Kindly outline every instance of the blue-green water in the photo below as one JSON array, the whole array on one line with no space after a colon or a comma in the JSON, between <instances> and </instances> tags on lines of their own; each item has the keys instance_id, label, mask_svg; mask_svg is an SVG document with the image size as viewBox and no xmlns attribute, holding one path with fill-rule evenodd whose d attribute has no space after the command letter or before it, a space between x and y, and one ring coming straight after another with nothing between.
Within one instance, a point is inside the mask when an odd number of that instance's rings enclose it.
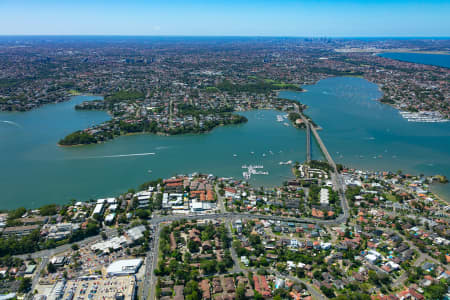
<instances>
[{"instance_id":1,"label":"blue-green water","mask_svg":"<svg viewBox=\"0 0 450 300\"><path fill-rule=\"evenodd\" d=\"M0 172L1 208L5 209L20 206L37 207L45 203L65 203L70 199L85 200L98 197L116 195L151 179L168 177L180 173L200 172L213 173L219 176L232 176L242 179L242 170L241 165L253 163L263 164L269 175L260 175L252 177L251 182L257 185L277 185L291 175L289 166L279 165L279 161L296 160L305 160L305 132L276 122L277 111L254 111L243 113L250 119L247 124L217 128L208 134L165 137L152 135L138 135L121 137L104 144L67 148L56 146L57 141L65 135L75 130L84 128L89 124L102 122L110 117L105 112L96 112L74 111L73 106L87 97L76 97L69 102L45 106L36 110L24 113L0 113L0 120L11 121L15 123L0 122L0 163L2 167ZM116 156L152 152L156 155L128 156ZM322 155L317 150L312 153Z\"/></svg>"},{"instance_id":2,"label":"blue-green water","mask_svg":"<svg viewBox=\"0 0 450 300\"><path fill-rule=\"evenodd\" d=\"M305 157L305 135L303 131L276 121L277 111L253 111L244 113L250 121L246 124L216 128L208 134L165 137L152 135L138 135L121 137L103 144L68 148L59 147L55 144L60 138L73 131L109 119L105 112L74 111L73 107L77 103L94 97L75 97L69 102L45 106L33 111L22 113L0 113L0 125L0 188L2 192L0 199L0 208L5 209L21 206L37 207L45 203L66 203L69 199L86 200L97 197L112 196L152 179L171 176L179 173L204 172L222 176L242 177L241 165L252 163L263 164L270 174L251 177L251 183L272 186L280 183L291 175L289 166L279 165L279 161L303 161ZM450 176L450 123L409 123L402 119L395 109L372 100L381 96L377 86L362 79L345 77L327 79L306 88L308 93L282 92L282 96L293 98L309 105L307 112L324 129L319 133L336 161L355 167L380 170L403 170L408 172L432 174L441 173ZM441 194L450 195L448 186L441 186ZM151 152L156 155L128 156L117 156ZM314 145L313 158L322 158L320 153Z\"/></svg>"},{"instance_id":3,"label":"blue-green water","mask_svg":"<svg viewBox=\"0 0 450 300\"><path fill-rule=\"evenodd\" d=\"M450 55L440 54L433 54L411 53L381 53L380 56L392 59L409 62L422 64L439 66L443 67L450 68Z\"/></svg>"},{"instance_id":4,"label":"blue-green water","mask_svg":"<svg viewBox=\"0 0 450 300\"><path fill-rule=\"evenodd\" d=\"M304 87L309 91L305 93L282 92L281 96L297 100L309 106L306 113L312 117L323 129L320 133L330 153L336 161L349 166L372 170L400 170L417 174L423 173L428 175L443 174L450 178L450 122L444 123L420 123L408 122L402 118L396 109L374 100L380 97L380 92L376 85L360 78L342 77L323 80L314 85ZM443 196L450 200L450 185L441 185L434 188Z\"/></svg>"}]
</instances>

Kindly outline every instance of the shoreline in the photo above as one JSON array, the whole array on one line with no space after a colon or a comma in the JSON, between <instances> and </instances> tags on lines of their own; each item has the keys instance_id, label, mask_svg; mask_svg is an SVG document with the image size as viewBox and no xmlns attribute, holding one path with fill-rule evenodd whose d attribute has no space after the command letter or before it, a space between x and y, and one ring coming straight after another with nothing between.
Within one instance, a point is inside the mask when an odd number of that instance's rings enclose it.
<instances>
[{"instance_id":1,"label":"shoreline","mask_svg":"<svg viewBox=\"0 0 450 300\"><path fill-rule=\"evenodd\" d=\"M152 132L132 132L124 134L121 134L110 139L99 143L82 144L66 145L62 145L57 142L57 146L64 147L71 147L92 145L104 143L119 137L126 136L138 135L153 134L161 136L169 136L184 135L193 134L195 135L206 134L210 132L216 128L231 125L237 125L249 122L245 120L246 121L234 124L220 124L212 128L212 129L201 132L188 132L177 134L173 134L162 132L150 133ZM233 110L232 114L236 114L240 116L239 112L244 112L258 110L269 110L274 109L272 110L288 113L287 111L279 110L275 108L263 107L265 108L261 108L242 110ZM303 87L301 91L287 90L281 90L277 91L277 96L276 94L277 99L284 99L289 101L293 101L295 105L299 106L304 105L299 102L294 100L279 97L279 92L284 91L289 91L301 93L307 91ZM111 111L106 111L106 113L112 118L106 122L113 120ZM295 123L291 122L294 127ZM97 110L99 111L103 111L105 110Z\"/></svg>"},{"instance_id":2,"label":"shoreline","mask_svg":"<svg viewBox=\"0 0 450 300\"><path fill-rule=\"evenodd\" d=\"M62 145L58 143L55 144L59 147L64 147L68 148L75 147L79 147L93 145L101 144L106 143L113 140L117 138L129 136L142 135L153 135L170 137L171 136L193 135L199 135L206 134L211 132L215 129L219 127L223 127L233 125L239 125L245 123L249 121L241 123L233 124L223 124L216 126L210 130L209 130L202 132L196 133L190 132L178 134L172 134L160 132L153 133L151 132L132 132L116 136L113 138L108 140L95 143L85 144L63 145Z\"/></svg>"},{"instance_id":3,"label":"shoreline","mask_svg":"<svg viewBox=\"0 0 450 300\"><path fill-rule=\"evenodd\" d=\"M51 105L63 103L71 101L74 97L84 96L89 97L99 97L103 98L103 96L101 95L87 93L71 94L69 92L69 94L64 97L63 97L61 101L54 101L40 104L35 107L29 109L21 110L0 110L0 113L4 112L5 113L24 113L36 110L40 108L44 107L48 105ZM103 99L98 99L100 100L102 100ZM97 99L93 99L96 100L98 100Z\"/></svg>"},{"instance_id":4,"label":"shoreline","mask_svg":"<svg viewBox=\"0 0 450 300\"><path fill-rule=\"evenodd\" d=\"M431 182L433 183L428 184L430 196L432 196L438 201L446 203L450 203L450 200L447 200L441 195L432 189L432 187L438 185L438 184L443 185L450 184L448 183ZM345 168L349 169L358 170L370 173L387 172L396 173L393 171L386 171L388 170L381 171L377 171L365 169L351 167L345 166ZM24 207L26 210L38 209L39 207L33 206L19 206L19 207L9 208L3 211L11 211L20 207ZM295 167L291 165L290 170L290 174L289 179L297 179L295 172ZM45 205L51 205L53 204L59 206L63 206L69 203L68 201L58 203L50 203L42 204L40 207ZM88 202L92 201L93 197L103 197L105 196L100 196L89 196L90 200L85 200L75 199L78 201L84 202ZM282 184L276 184L269 186L272 188L282 186ZM250 184L248 184L252 187L256 189L258 186ZM138 187L143 183L138 183L133 189ZM424 176L427 177L434 177L439 175ZM163 177L151 177L155 179L161 178ZM206 172L193 172L201 174ZM300 164L304 164L307 162L305 161ZM219 178L225 176L216 176ZM259 187L264 187L261 184ZM419 176L417 175L410 175L413 176ZM231 177L225 177L228 178L235 178ZM239 178L235 180L240 180ZM215 173L210 173L213 174Z\"/></svg>"},{"instance_id":5,"label":"shoreline","mask_svg":"<svg viewBox=\"0 0 450 300\"><path fill-rule=\"evenodd\" d=\"M450 52L444 51L427 51L403 50L398 50L394 49L391 51L382 51L377 53L377 54L388 53L406 53L419 54L438 55L450 55Z\"/></svg>"}]
</instances>

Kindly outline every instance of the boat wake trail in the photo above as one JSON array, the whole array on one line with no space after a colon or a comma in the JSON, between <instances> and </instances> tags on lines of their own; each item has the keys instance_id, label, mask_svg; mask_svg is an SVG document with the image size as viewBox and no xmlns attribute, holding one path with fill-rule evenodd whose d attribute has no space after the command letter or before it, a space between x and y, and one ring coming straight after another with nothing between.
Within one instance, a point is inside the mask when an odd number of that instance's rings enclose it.
<instances>
[{"instance_id":1,"label":"boat wake trail","mask_svg":"<svg viewBox=\"0 0 450 300\"><path fill-rule=\"evenodd\" d=\"M159 146L154 149L158 150L162 150L169 149L169 146Z\"/></svg>"},{"instance_id":2,"label":"boat wake trail","mask_svg":"<svg viewBox=\"0 0 450 300\"><path fill-rule=\"evenodd\" d=\"M98 156L88 157L88 159L103 158L114 158L127 157L140 156L144 156L155 155L155 153L151 152L149 153L142 153L128 154L110 155L102 156Z\"/></svg>"},{"instance_id":3,"label":"boat wake trail","mask_svg":"<svg viewBox=\"0 0 450 300\"><path fill-rule=\"evenodd\" d=\"M21 128L21 127L18 123L11 121L4 120L0 120L1 123L4 123L12 125L16 127Z\"/></svg>"}]
</instances>

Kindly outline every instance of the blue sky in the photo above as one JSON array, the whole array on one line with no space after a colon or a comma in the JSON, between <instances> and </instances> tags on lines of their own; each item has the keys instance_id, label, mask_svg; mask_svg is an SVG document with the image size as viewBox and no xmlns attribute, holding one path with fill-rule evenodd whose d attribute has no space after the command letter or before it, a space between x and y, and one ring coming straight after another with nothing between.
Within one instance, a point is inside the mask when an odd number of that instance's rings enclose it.
<instances>
[{"instance_id":1,"label":"blue sky","mask_svg":"<svg viewBox=\"0 0 450 300\"><path fill-rule=\"evenodd\" d=\"M360 36L450 36L450 1L422 1L380 0L364 1L318 0L300 1L280 0L276 1L256 0L227 1L173 0L71 0L0 0L0 35L171 35L292 36L310 36L345 37Z\"/></svg>"}]
</instances>

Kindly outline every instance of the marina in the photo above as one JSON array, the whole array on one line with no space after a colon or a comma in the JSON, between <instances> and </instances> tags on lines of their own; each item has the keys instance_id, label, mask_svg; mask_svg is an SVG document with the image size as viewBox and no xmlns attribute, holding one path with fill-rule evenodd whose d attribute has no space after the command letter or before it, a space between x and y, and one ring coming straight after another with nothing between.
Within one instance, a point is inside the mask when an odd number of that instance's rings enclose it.
<instances>
[{"instance_id":1,"label":"marina","mask_svg":"<svg viewBox=\"0 0 450 300\"><path fill-rule=\"evenodd\" d=\"M308 106L305 113L313 119L316 124L323 128L320 134L322 139L331 153L340 152L339 156L335 157L337 163L356 168L368 170L401 170L405 172L430 175L439 174L450 176L450 122L409 122L400 115L398 110L388 105L383 104L377 101L381 96L378 86L364 79L348 77L336 77L323 80L314 85L305 86L307 93L281 92L280 97L296 100ZM450 198L450 185L435 185L436 191L444 198ZM382 157L377 156L382 153Z\"/></svg>"},{"instance_id":2,"label":"marina","mask_svg":"<svg viewBox=\"0 0 450 300\"><path fill-rule=\"evenodd\" d=\"M288 115L286 114L284 115L278 115L276 116L277 120L277 122L284 122L288 117ZM286 122L283 124L287 124Z\"/></svg>"},{"instance_id":3,"label":"marina","mask_svg":"<svg viewBox=\"0 0 450 300\"><path fill-rule=\"evenodd\" d=\"M431 111L411 112L403 111L399 111L399 114L405 119L409 122L414 122L435 123L439 123L448 122L449 120L442 117L442 115L438 112Z\"/></svg>"},{"instance_id":4,"label":"marina","mask_svg":"<svg viewBox=\"0 0 450 300\"><path fill-rule=\"evenodd\" d=\"M253 175L269 175L269 172L267 171L258 170L258 169L262 169L265 167L262 165L245 165L241 166L243 169L247 169L247 171L244 171L242 174L244 179L248 180L252 178L250 177Z\"/></svg>"}]
</instances>

